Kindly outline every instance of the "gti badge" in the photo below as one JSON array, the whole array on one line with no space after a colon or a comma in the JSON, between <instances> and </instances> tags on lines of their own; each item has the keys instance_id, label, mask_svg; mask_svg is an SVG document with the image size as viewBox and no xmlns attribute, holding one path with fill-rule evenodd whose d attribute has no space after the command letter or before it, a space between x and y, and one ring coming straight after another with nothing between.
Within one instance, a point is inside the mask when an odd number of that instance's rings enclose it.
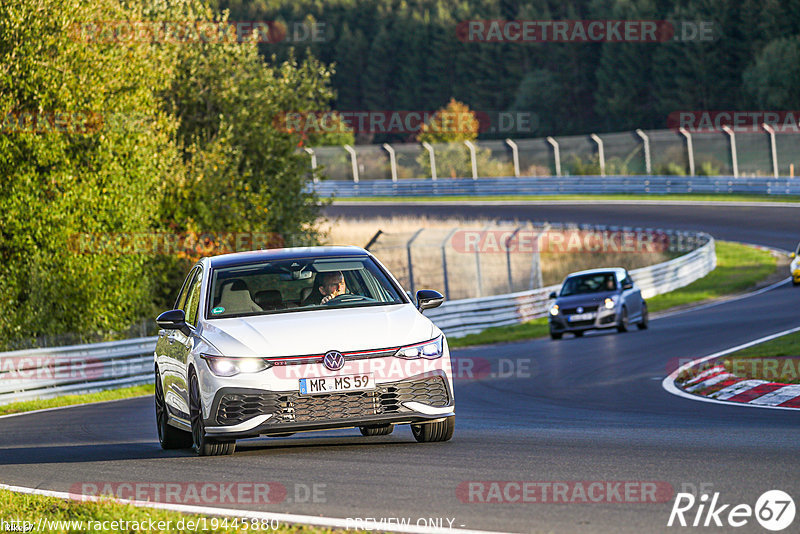
<instances>
[{"instance_id":1,"label":"gti badge","mask_svg":"<svg viewBox=\"0 0 800 534\"><path fill-rule=\"evenodd\" d=\"M326 368L333 371L340 370L344 365L345 361L344 357L340 352L336 351L328 351L324 356L323 363Z\"/></svg>"},{"instance_id":2,"label":"gti badge","mask_svg":"<svg viewBox=\"0 0 800 534\"><path fill-rule=\"evenodd\" d=\"M576 310L578 314L583 313L584 310L583 307L579 306L579 308L578 306Z\"/></svg>"}]
</instances>

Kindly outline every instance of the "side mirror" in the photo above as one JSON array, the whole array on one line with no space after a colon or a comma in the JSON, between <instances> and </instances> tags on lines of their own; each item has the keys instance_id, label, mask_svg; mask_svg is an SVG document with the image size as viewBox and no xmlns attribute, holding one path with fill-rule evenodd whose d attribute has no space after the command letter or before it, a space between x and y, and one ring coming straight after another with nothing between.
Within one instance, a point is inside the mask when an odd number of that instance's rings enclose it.
<instances>
[{"instance_id":1,"label":"side mirror","mask_svg":"<svg viewBox=\"0 0 800 534\"><path fill-rule=\"evenodd\" d=\"M557 297L557 296L556 292L551 292L548 298L551 299L556 299Z\"/></svg>"},{"instance_id":2,"label":"side mirror","mask_svg":"<svg viewBox=\"0 0 800 534\"><path fill-rule=\"evenodd\" d=\"M175 309L164 312L157 317L156 322L160 328L170 330L179 330L185 334L189 334L190 330L185 321L185 312L179 309Z\"/></svg>"},{"instance_id":3,"label":"side mirror","mask_svg":"<svg viewBox=\"0 0 800 534\"><path fill-rule=\"evenodd\" d=\"M427 309L435 308L441 305L445 297L438 292L433 290L419 290L416 294L417 308L421 311Z\"/></svg>"},{"instance_id":4,"label":"side mirror","mask_svg":"<svg viewBox=\"0 0 800 534\"><path fill-rule=\"evenodd\" d=\"M627 282L622 285L622 289L624 290L628 290L633 288L633 284L629 282Z\"/></svg>"}]
</instances>

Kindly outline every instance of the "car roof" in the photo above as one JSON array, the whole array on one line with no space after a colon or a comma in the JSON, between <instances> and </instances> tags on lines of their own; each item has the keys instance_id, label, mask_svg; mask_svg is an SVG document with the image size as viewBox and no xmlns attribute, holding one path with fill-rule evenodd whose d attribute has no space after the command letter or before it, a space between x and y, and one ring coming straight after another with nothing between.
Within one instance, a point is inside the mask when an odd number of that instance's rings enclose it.
<instances>
[{"instance_id":1,"label":"car roof","mask_svg":"<svg viewBox=\"0 0 800 534\"><path fill-rule=\"evenodd\" d=\"M212 268L217 268L283 260L334 257L364 257L370 255L365 249L354 246L318 246L316 247L301 247L269 249L232 253L206 258Z\"/></svg>"},{"instance_id":2,"label":"car roof","mask_svg":"<svg viewBox=\"0 0 800 534\"><path fill-rule=\"evenodd\" d=\"M618 267L611 268L600 268L581 271L571 273L566 277L569 278L574 276L606 273L613 273L621 275L624 275L626 271L624 268Z\"/></svg>"}]
</instances>

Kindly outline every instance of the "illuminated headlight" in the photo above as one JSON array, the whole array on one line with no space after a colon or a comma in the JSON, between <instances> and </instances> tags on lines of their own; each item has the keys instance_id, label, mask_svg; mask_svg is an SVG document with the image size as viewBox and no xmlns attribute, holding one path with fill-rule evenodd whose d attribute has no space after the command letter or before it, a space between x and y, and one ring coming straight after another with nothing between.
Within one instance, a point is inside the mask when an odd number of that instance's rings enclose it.
<instances>
[{"instance_id":1,"label":"illuminated headlight","mask_svg":"<svg viewBox=\"0 0 800 534\"><path fill-rule=\"evenodd\" d=\"M605 308L608 309L612 309L615 307L616 303L616 298L610 297L605 299L604 304Z\"/></svg>"},{"instance_id":2,"label":"illuminated headlight","mask_svg":"<svg viewBox=\"0 0 800 534\"><path fill-rule=\"evenodd\" d=\"M395 354L396 357L407 359L415 359L419 358L434 359L441 357L443 353L443 336L440 336L433 340L400 348Z\"/></svg>"},{"instance_id":3,"label":"illuminated headlight","mask_svg":"<svg viewBox=\"0 0 800 534\"><path fill-rule=\"evenodd\" d=\"M559 306L556 304L550 308L550 314L553 316L555 316L559 314Z\"/></svg>"},{"instance_id":4,"label":"illuminated headlight","mask_svg":"<svg viewBox=\"0 0 800 534\"><path fill-rule=\"evenodd\" d=\"M207 362L211 370L216 376L229 377L237 375L241 373L256 373L266 369L270 366L262 359L258 358L233 358L205 355L201 355Z\"/></svg>"}]
</instances>

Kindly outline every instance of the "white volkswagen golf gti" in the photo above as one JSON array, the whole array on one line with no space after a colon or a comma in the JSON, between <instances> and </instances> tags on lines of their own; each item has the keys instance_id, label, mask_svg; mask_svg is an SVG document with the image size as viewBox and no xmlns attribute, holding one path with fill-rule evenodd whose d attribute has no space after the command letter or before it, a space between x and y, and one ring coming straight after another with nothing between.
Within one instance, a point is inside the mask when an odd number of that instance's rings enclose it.
<instances>
[{"instance_id":1,"label":"white volkswagen golf gti","mask_svg":"<svg viewBox=\"0 0 800 534\"><path fill-rule=\"evenodd\" d=\"M409 424L417 442L448 441L454 432L454 402L449 351L445 335L420 312L438 306L444 298L433 290L418 290L415 304L385 267L367 251L356 247L314 247L251 251L201 259L190 271L176 300L175 309L162 313L157 320L160 330L155 352L155 406L159 439L163 449L192 448L198 455L220 455L233 453L236 439L264 436L284 436L301 431L359 427L364 436L387 435L398 424Z\"/></svg>"}]
</instances>

